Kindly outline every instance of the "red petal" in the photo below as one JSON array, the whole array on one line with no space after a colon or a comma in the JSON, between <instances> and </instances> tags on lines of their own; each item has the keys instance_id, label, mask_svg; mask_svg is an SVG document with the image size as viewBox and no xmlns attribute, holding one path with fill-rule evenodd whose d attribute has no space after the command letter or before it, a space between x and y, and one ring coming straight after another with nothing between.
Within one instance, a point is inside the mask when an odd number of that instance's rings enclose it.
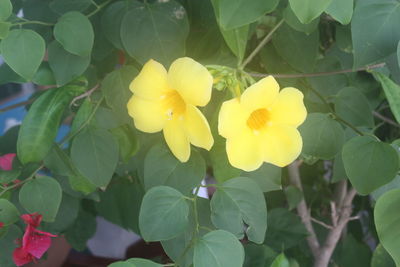
<instances>
[{"instance_id":1,"label":"red petal","mask_svg":"<svg viewBox=\"0 0 400 267\"><path fill-rule=\"evenodd\" d=\"M34 259L32 255L31 255L21 247L17 248L16 248L13 253L13 259L14 263L18 266L22 266L30 262Z\"/></svg>"},{"instance_id":2,"label":"red petal","mask_svg":"<svg viewBox=\"0 0 400 267\"><path fill-rule=\"evenodd\" d=\"M51 239L49 236L40 234L33 232L27 237L27 238L26 242L24 242L23 241L23 247L27 252L31 254L36 258L40 259L43 255L49 248L51 244ZM25 241L25 235L24 236L24 240Z\"/></svg>"},{"instance_id":3,"label":"red petal","mask_svg":"<svg viewBox=\"0 0 400 267\"><path fill-rule=\"evenodd\" d=\"M12 170L12 164L13 160L16 155L15 153L9 153L11 154L6 154L0 157L0 168L3 170L7 171Z\"/></svg>"},{"instance_id":4,"label":"red petal","mask_svg":"<svg viewBox=\"0 0 400 267\"><path fill-rule=\"evenodd\" d=\"M35 228L37 228L40 224L42 219L42 215L41 215L37 213L32 213L34 214L23 214L21 217L24 221L27 224Z\"/></svg>"},{"instance_id":5,"label":"red petal","mask_svg":"<svg viewBox=\"0 0 400 267\"><path fill-rule=\"evenodd\" d=\"M0 222L0 230L4 225L4 223L2 222Z\"/></svg>"}]
</instances>

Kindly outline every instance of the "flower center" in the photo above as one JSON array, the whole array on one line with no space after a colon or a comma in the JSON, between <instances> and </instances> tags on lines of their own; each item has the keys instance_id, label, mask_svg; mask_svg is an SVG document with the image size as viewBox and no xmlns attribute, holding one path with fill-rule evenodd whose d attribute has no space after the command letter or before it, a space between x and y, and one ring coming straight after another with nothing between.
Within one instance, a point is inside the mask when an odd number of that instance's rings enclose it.
<instances>
[{"instance_id":1,"label":"flower center","mask_svg":"<svg viewBox=\"0 0 400 267\"><path fill-rule=\"evenodd\" d=\"M259 130L264 127L267 123L269 119L269 111L268 113L267 109L258 109L254 111L253 111L249 117L247 121L247 125L253 130Z\"/></svg>"},{"instance_id":2,"label":"flower center","mask_svg":"<svg viewBox=\"0 0 400 267\"><path fill-rule=\"evenodd\" d=\"M180 115L184 113L186 109L186 104L182 97L180 95L176 90L171 90L162 96L163 102L163 104L166 110L168 118L172 119L174 115Z\"/></svg>"}]
</instances>

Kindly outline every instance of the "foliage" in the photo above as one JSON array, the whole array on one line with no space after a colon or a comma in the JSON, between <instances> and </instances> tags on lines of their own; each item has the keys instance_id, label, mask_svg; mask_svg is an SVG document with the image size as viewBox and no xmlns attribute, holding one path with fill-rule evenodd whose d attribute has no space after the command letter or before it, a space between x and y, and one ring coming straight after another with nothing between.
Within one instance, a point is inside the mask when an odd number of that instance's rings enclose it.
<instances>
[{"instance_id":1,"label":"foliage","mask_svg":"<svg viewBox=\"0 0 400 267\"><path fill-rule=\"evenodd\" d=\"M112 267L157 266L252 266L400 266L399 235L400 213L399 169L400 111L400 3L396 0L162 0L0 0L0 53L5 63L0 66L0 84L33 82L38 89L28 101L16 105L26 107L27 113L21 125L10 129L0 137L0 267L14 267L12 255L16 248L15 240L23 236L22 214L39 213L43 218L45 234L63 235L76 250L85 250L87 241L95 234L97 215L138 234L146 241L160 241L169 258L161 261L135 258L113 263ZM184 95L185 116L203 120L202 128L182 131L179 123L172 128L160 127L150 130L136 121L145 118L149 123L155 116L153 105L162 101L137 96L145 83L158 84L161 78L149 70L146 82L138 80L129 88L135 77L142 77L148 64L168 70L169 85L196 90ZM279 94L290 91L298 96L296 102L285 103L277 116L291 124L292 135L281 129L276 131L276 142L263 142L264 138L252 139L242 133L249 123L256 131L261 118L270 120L269 114L258 114L251 123L238 111L221 115L220 110L228 110L226 103L243 102L255 87L270 88L298 88L281 90ZM196 66L198 75L171 78L183 61L189 67L178 70L186 74ZM210 200L197 196L201 186L216 191ZM270 94L254 95L249 105L256 108L258 101L269 101ZM60 141L58 137L61 124L68 124L70 130ZM293 149L291 156L277 161L284 147ZM182 138L188 138L186 150L176 152ZM236 164L255 157L258 164ZM140 100L145 114L131 110L139 105ZM5 165L14 152L17 156L9 167ZM270 103L261 108L271 110L275 107ZM243 122L241 128L228 123ZM14 107L0 109L5 112ZM307 113L302 109L303 100Z\"/></svg>"}]
</instances>

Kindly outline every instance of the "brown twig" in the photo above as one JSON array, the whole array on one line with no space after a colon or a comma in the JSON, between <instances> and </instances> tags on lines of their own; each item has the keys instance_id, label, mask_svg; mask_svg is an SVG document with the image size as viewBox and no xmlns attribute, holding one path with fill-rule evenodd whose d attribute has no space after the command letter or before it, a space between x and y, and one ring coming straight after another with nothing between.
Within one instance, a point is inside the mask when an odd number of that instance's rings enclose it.
<instances>
[{"instance_id":1,"label":"brown twig","mask_svg":"<svg viewBox=\"0 0 400 267\"><path fill-rule=\"evenodd\" d=\"M333 229L334 227L323 222L312 217L309 217L312 219L310 220L318 224L319 224L324 227L328 229Z\"/></svg>"},{"instance_id":2,"label":"brown twig","mask_svg":"<svg viewBox=\"0 0 400 267\"><path fill-rule=\"evenodd\" d=\"M326 72L308 73L288 74L272 74L252 73L253 72L249 73L248 74L254 77L261 77L272 76L276 78L295 78L314 77L327 76L339 74L349 73L363 71L368 71L372 69L380 68L385 66L385 63L377 63L379 64L368 65L360 68L354 69L349 69L341 70Z\"/></svg>"},{"instance_id":3,"label":"brown twig","mask_svg":"<svg viewBox=\"0 0 400 267\"><path fill-rule=\"evenodd\" d=\"M312 223L312 219L310 215L310 212L307 207L304 197L297 206L297 212L306 228L309 233L307 240L309 246L314 257L317 258L319 253L320 245L314 230ZM296 161L288 166L289 176L291 183L295 186L303 193L303 190L300 177L299 168L297 161Z\"/></svg>"},{"instance_id":4,"label":"brown twig","mask_svg":"<svg viewBox=\"0 0 400 267\"><path fill-rule=\"evenodd\" d=\"M373 115L377 118L378 118L387 123L393 126L400 128L400 124L399 124L396 122L390 119L375 111L373 111Z\"/></svg>"},{"instance_id":5,"label":"brown twig","mask_svg":"<svg viewBox=\"0 0 400 267\"><path fill-rule=\"evenodd\" d=\"M96 85L92 88L84 93L76 97L71 101L70 106L70 107L72 106L76 106L75 102L83 98L90 96L95 90L99 88L99 84Z\"/></svg>"},{"instance_id":6,"label":"brown twig","mask_svg":"<svg viewBox=\"0 0 400 267\"><path fill-rule=\"evenodd\" d=\"M5 107L0 109L0 113L2 113L16 108L30 104L33 102L34 102L35 99L30 99L25 101L24 101Z\"/></svg>"}]
</instances>

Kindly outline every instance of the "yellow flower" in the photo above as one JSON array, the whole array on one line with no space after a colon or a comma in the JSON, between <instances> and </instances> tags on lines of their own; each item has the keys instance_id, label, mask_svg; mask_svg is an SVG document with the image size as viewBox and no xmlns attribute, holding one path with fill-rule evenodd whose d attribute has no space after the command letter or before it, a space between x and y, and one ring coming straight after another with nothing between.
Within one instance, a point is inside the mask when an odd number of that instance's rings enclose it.
<instances>
[{"instance_id":1,"label":"yellow flower","mask_svg":"<svg viewBox=\"0 0 400 267\"><path fill-rule=\"evenodd\" d=\"M159 63L153 60L147 62L139 74L130 85L130 90L134 93L127 105L129 114L133 119L136 128L144 132L153 133L163 130L164 137L168 146L174 155L182 162L186 162L190 156L190 144L209 150L212 146L214 141L207 121L203 115L196 106L205 106L209 101L211 97L213 78L206 68L192 59L185 57L176 60L171 64L168 73L164 67Z\"/></svg>"},{"instance_id":2,"label":"yellow flower","mask_svg":"<svg viewBox=\"0 0 400 267\"><path fill-rule=\"evenodd\" d=\"M241 96L230 100L223 103L219 115L219 119L218 128L219 134L226 138L226 148L229 161L232 166L248 171L252 171L260 167L263 162L271 163L280 167L286 166L295 160L300 154L302 147L302 138L296 128L305 120L307 112L303 103L303 94L297 89L289 87L279 91L279 85L271 75L262 79L245 90Z\"/></svg>"}]
</instances>

